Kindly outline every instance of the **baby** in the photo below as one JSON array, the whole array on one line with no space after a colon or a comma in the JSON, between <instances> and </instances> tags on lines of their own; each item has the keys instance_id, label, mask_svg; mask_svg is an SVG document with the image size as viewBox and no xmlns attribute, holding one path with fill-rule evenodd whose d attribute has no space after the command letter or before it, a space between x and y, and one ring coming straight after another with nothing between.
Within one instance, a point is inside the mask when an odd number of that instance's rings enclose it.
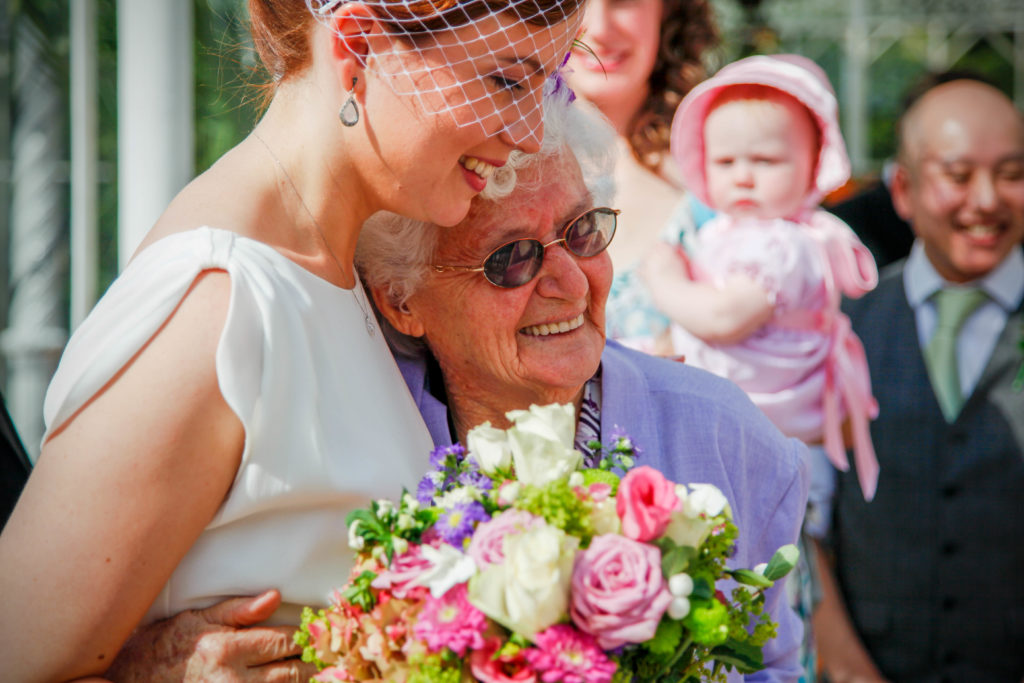
<instances>
[{"instance_id":1,"label":"baby","mask_svg":"<svg viewBox=\"0 0 1024 683\"><path fill-rule=\"evenodd\" d=\"M823 442L828 457L838 469L848 470L843 433L843 418L848 418L859 479L865 499L873 498L879 473L868 425L877 412L862 346L839 307L841 294L857 298L877 285L877 272L873 258L847 225L817 207L823 196L849 179L850 167L838 124L836 98L822 69L808 59L794 55L754 56L731 64L691 91L678 107L672 126L671 150L690 192L720 213L695 234L671 237L688 251L666 247L653 258L645 273L656 304L672 319L673 350L693 364L730 379L740 386L783 432L811 444Z\"/></svg>"}]
</instances>

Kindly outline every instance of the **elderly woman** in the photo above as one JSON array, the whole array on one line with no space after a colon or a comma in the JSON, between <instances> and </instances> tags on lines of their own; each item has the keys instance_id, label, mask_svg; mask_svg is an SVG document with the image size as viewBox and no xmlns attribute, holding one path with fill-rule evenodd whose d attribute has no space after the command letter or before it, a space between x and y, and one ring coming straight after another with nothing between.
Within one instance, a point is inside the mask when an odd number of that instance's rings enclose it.
<instances>
[{"instance_id":1,"label":"elderly woman","mask_svg":"<svg viewBox=\"0 0 1024 683\"><path fill-rule=\"evenodd\" d=\"M800 464L801 443L783 437L736 386L700 370L635 352L605 339L605 305L613 273L606 249L615 232L616 211L601 206L605 194L596 182L608 176L601 157L603 127L571 106L566 121L550 115L542 153L510 160L518 175L514 191L503 199L476 199L467 218L456 227L442 228L381 214L363 228L355 262L388 323L398 362L437 445L465 439L468 429L486 420L507 428L506 411L534 404L572 402L580 418L576 438L578 448L594 437L609 442L614 431L623 428L643 451L641 460L676 481L714 483L731 502L741 533L734 562L743 567L766 561L777 546L796 541L807 494L807 480ZM801 674L797 654L801 627L778 588L769 591L768 608L780 626L778 638L764 648L767 669L750 680L795 680Z\"/></svg>"},{"instance_id":2,"label":"elderly woman","mask_svg":"<svg viewBox=\"0 0 1024 683\"><path fill-rule=\"evenodd\" d=\"M797 538L807 494L806 474L800 467L800 442L784 438L737 387L706 372L632 351L605 339L604 308L613 272L606 249L615 232L617 211L600 204L609 193L611 129L577 107L548 107L544 145L537 155L514 154L486 196L474 200L467 218L455 227L445 228L380 213L364 226L355 261L382 314L399 365L436 445L464 439L469 429L485 420L507 427L505 412L535 403L571 402L580 416L576 442L581 448L594 437L609 442L613 431L622 427L643 451L642 460L675 481L715 483L728 498L741 532L734 560L739 567L766 561L776 548ZM114 668L115 680L132 680L134 668L152 677L154 652L175 651L159 663L178 680L216 660L259 660L263 650L287 651L266 631L230 628L256 621L262 596L251 602L235 601L166 621L138 634ZM778 637L764 648L766 669L749 680L796 680L800 673L797 651L802 627L777 587L768 592L767 609L779 625Z\"/></svg>"}]
</instances>

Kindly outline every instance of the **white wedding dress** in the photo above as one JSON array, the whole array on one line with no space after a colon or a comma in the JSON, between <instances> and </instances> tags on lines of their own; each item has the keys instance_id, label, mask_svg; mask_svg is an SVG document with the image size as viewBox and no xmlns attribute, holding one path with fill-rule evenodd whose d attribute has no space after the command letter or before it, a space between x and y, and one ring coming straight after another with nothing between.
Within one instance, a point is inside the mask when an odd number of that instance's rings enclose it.
<instances>
[{"instance_id":1,"label":"white wedding dress","mask_svg":"<svg viewBox=\"0 0 1024 683\"><path fill-rule=\"evenodd\" d=\"M216 355L217 376L224 398L245 427L245 449L232 488L210 524L185 556L147 614L146 622L188 609L204 607L230 596L251 595L272 587L280 589L284 603L272 622L297 623L301 605L325 605L332 589L344 585L351 562L344 519L349 511L377 497L397 498L403 486L414 491L419 476L427 470L431 439L379 330L368 335L363 308L369 309L361 286L345 291L314 275L265 244L226 231L204 227L166 237L138 254L100 301L69 342L47 394L44 411L48 431L60 425L101 388L165 322L202 269L224 269L231 277L231 303Z\"/></svg>"}]
</instances>

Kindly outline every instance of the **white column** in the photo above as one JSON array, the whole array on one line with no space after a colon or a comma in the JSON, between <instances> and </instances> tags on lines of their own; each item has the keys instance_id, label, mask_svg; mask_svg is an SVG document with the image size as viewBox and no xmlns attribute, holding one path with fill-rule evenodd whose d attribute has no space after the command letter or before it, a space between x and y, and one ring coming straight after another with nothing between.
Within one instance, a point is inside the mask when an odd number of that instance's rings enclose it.
<instances>
[{"instance_id":1,"label":"white column","mask_svg":"<svg viewBox=\"0 0 1024 683\"><path fill-rule=\"evenodd\" d=\"M44 394L66 339L63 293L66 280L64 154L63 143L58 132L64 122L65 108L56 76L45 55L45 39L36 26L22 17L15 24L13 34L15 50L13 88L16 112L12 133L12 170L10 260L11 296L7 327L0 336L0 345L6 357L8 371L5 395L11 416L32 459L37 455L43 432L42 408Z\"/></svg>"},{"instance_id":2,"label":"white column","mask_svg":"<svg viewBox=\"0 0 1024 683\"><path fill-rule=\"evenodd\" d=\"M97 173L98 151L98 88L96 22L96 0L71 0L70 5L71 40L70 45L71 202L70 326L75 329L95 303L98 277L98 180Z\"/></svg>"},{"instance_id":3,"label":"white column","mask_svg":"<svg viewBox=\"0 0 1024 683\"><path fill-rule=\"evenodd\" d=\"M118 65L118 208L119 260L122 269L143 237L173 197L192 178L194 137L193 124L193 31L192 2L187 0L117 0Z\"/></svg>"},{"instance_id":4,"label":"white column","mask_svg":"<svg viewBox=\"0 0 1024 683\"><path fill-rule=\"evenodd\" d=\"M867 71L870 65L869 40L865 14L864 0L851 0L849 4L849 20L845 34L846 45L844 66L843 109L844 132L854 176L866 172L869 156L867 126L869 111L866 90Z\"/></svg>"}]
</instances>

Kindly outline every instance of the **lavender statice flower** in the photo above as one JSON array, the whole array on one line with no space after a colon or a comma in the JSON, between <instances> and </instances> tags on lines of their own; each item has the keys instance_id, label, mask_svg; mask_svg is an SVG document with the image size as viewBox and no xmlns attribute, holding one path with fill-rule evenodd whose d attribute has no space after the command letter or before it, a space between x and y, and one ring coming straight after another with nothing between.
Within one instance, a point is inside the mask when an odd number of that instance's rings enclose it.
<instances>
[{"instance_id":1,"label":"lavender statice flower","mask_svg":"<svg viewBox=\"0 0 1024 683\"><path fill-rule=\"evenodd\" d=\"M490 519L483 505L477 501L458 503L441 514L434 527L444 541L456 547L461 549L466 541L471 537L477 523L481 523Z\"/></svg>"},{"instance_id":2,"label":"lavender statice flower","mask_svg":"<svg viewBox=\"0 0 1024 683\"><path fill-rule=\"evenodd\" d=\"M420 480L417 487L416 500L423 505L431 505L435 496L438 494L439 485L443 483L444 479L444 475L436 471L432 471L425 474Z\"/></svg>"},{"instance_id":3,"label":"lavender statice flower","mask_svg":"<svg viewBox=\"0 0 1024 683\"><path fill-rule=\"evenodd\" d=\"M461 444L455 444L446 446L438 446L431 452L429 460L431 465L435 470L449 472L453 471L465 458L466 450Z\"/></svg>"},{"instance_id":4,"label":"lavender statice flower","mask_svg":"<svg viewBox=\"0 0 1024 683\"><path fill-rule=\"evenodd\" d=\"M632 440L626 431L618 425L614 425L610 433L610 436L615 449L632 450L633 457L639 457L642 453L642 449L636 444Z\"/></svg>"},{"instance_id":5,"label":"lavender statice flower","mask_svg":"<svg viewBox=\"0 0 1024 683\"><path fill-rule=\"evenodd\" d=\"M493 480L478 469L473 468L462 472L458 477L458 483L463 486L472 487L480 491L487 491L493 489Z\"/></svg>"}]
</instances>

